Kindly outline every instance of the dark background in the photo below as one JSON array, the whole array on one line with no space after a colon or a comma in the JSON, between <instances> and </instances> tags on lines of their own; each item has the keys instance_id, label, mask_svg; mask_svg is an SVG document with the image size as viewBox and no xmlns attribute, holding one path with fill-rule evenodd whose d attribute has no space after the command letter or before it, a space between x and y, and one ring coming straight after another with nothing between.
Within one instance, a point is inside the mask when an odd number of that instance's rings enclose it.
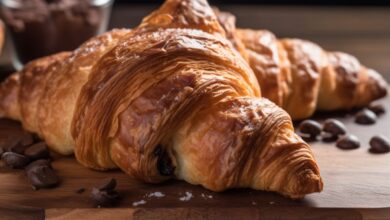
<instances>
[{"instance_id":1,"label":"dark background","mask_svg":"<svg viewBox=\"0 0 390 220\"><path fill-rule=\"evenodd\" d=\"M336 5L343 6L365 6L369 5L373 6L377 5L378 6L390 6L390 1L368 0L362 1L340 0L310 0L312 1L304 0L209 0L210 3L215 4L253 4L276 5L315 5L322 6L331 5L338 6ZM159 4L163 2L163 0L115 0L119 3L132 4Z\"/></svg>"}]
</instances>

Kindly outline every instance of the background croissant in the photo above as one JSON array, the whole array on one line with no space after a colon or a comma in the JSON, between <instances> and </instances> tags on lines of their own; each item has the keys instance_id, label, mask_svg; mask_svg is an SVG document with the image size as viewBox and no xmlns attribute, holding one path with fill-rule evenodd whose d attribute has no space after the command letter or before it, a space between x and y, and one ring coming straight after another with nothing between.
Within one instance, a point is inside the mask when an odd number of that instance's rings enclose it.
<instances>
[{"instance_id":1,"label":"background croissant","mask_svg":"<svg viewBox=\"0 0 390 220\"><path fill-rule=\"evenodd\" d=\"M40 135L54 151L64 154L75 153L77 160L87 167L104 170L118 167L131 176L146 182L157 183L172 178L182 179L193 184L200 184L211 190L218 191L239 187L250 187L256 189L276 191L289 197L298 198L310 193L321 191L323 186L319 171L309 146L294 133L290 117L285 111L266 99L260 98L260 90L256 77L246 62L225 37L225 33L206 0L167 0L163 6L144 19L140 26L132 30L115 30L89 40L73 52L65 52L31 62L21 71L8 78L0 87L0 114L21 121L25 128Z\"/></svg>"},{"instance_id":2,"label":"background croissant","mask_svg":"<svg viewBox=\"0 0 390 220\"><path fill-rule=\"evenodd\" d=\"M386 96L388 89L388 85L381 75L375 71L360 64L356 58L348 54L340 52L327 52L314 43L299 39L277 39L274 34L266 30L235 29L235 18L232 14L215 9L220 22L227 33L229 39L241 54L246 58L254 72L260 84L262 95L286 110L294 120L309 118L316 111L345 110L357 107L362 107L379 98Z\"/></svg>"}]
</instances>

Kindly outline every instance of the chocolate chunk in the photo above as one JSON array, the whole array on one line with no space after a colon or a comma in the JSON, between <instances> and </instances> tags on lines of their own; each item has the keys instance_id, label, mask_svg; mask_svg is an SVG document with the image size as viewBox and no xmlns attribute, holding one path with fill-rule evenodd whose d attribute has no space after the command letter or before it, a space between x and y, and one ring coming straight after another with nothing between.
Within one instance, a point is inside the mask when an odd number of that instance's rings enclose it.
<instances>
[{"instance_id":1,"label":"chocolate chunk","mask_svg":"<svg viewBox=\"0 0 390 220\"><path fill-rule=\"evenodd\" d=\"M114 190L117 184L116 180L113 178L108 178L104 180L102 184L97 188L100 190Z\"/></svg>"},{"instance_id":2,"label":"chocolate chunk","mask_svg":"<svg viewBox=\"0 0 390 220\"><path fill-rule=\"evenodd\" d=\"M382 136L375 136L371 138L369 143L370 145L370 149L368 150L372 153L386 153L390 151L390 143L388 139L386 137Z\"/></svg>"},{"instance_id":3,"label":"chocolate chunk","mask_svg":"<svg viewBox=\"0 0 390 220\"><path fill-rule=\"evenodd\" d=\"M347 150L359 148L360 146L360 142L358 138L354 135L349 134L342 137L337 141L336 146L341 149Z\"/></svg>"},{"instance_id":4,"label":"chocolate chunk","mask_svg":"<svg viewBox=\"0 0 390 220\"><path fill-rule=\"evenodd\" d=\"M39 142L41 143L37 143L30 146L24 151L24 155L33 160L47 158L50 156L49 151L45 142Z\"/></svg>"},{"instance_id":5,"label":"chocolate chunk","mask_svg":"<svg viewBox=\"0 0 390 220\"><path fill-rule=\"evenodd\" d=\"M54 187L58 185L60 181L54 170L47 166L41 165L30 166L26 171L27 171L27 176L34 189L46 188L50 188Z\"/></svg>"},{"instance_id":6,"label":"chocolate chunk","mask_svg":"<svg viewBox=\"0 0 390 220\"><path fill-rule=\"evenodd\" d=\"M378 116L385 113L386 111L383 105L379 103L371 103L368 107L368 109L375 113Z\"/></svg>"},{"instance_id":7,"label":"chocolate chunk","mask_svg":"<svg viewBox=\"0 0 390 220\"><path fill-rule=\"evenodd\" d=\"M1 158L5 161L6 165L12 168L16 168L16 169L25 167L29 162L29 159L23 155L12 152L6 152L2 154Z\"/></svg>"},{"instance_id":8,"label":"chocolate chunk","mask_svg":"<svg viewBox=\"0 0 390 220\"><path fill-rule=\"evenodd\" d=\"M75 191L77 194L83 194L81 193L85 192L85 188L82 187L78 189Z\"/></svg>"},{"instance_id":9,"label":"chocolate chunk","mask_svg":"<svg viewBox=\"0 0 390 220\"><path fill-rule=\"evenodd\" d=\"M367 125L374 124L376 122L377 118L376 114L370 110L366 109L364 109L356 114L355 118L355 122L359 124Z\"/></svg>"},{"instance_id":10,"label":"chocolate chunk","mask_svg":"<svg viewBox=\"0 0 390 220\"><path fill-rule=\"evenodd\" d=\"M308 135L311 137L315 137L319 135L321 132L321 125L317 122L313 120L306 120L300 123L299 128L300 133Z\"/></svg>"},{"instance_id":11,"label":"chocolate chunk","mask_svg":"<svg viewBox=\"0 0 390 220\"><path fill-rule=\"evenodd\" d=\"M332 133L323 132L322 135L322 140L323 142L327 142L328 143L337 141L337 140L339 136L331 134Z\"/></svg>"},{"instance_id":12,"label":"chocolate chunk","mask_svg":"<svg viewBox=\"0 0 390 220\"><path fill-rule=\"evenodd\" d=\"M91 196L95 203L98 207L108 207L113 206L120 200L120 196L118 192L114 190L99 190L99 189L94 187L92 190L91 195Z\"/></svg>"},{"instance_id":13,"label":"chocolate chunk","mask_svg":"<svg viewBox=\"0 0 390 220\"><path fill-rule=\"evenodd\" d=\"M344 125L341 121L334 119L328 119L324 122L322 131L329 133L334 136L337 136L346 134L346 129Z\"/></svg>"},{"instance_id":14,"label":"chocolate chunk","mask_svg":"<svg viewBox=\"0 0 390 220\"><path fill-rule=\"evenodd\" d=\"M39 166L45 166L51 168L52 168L52 167L49 160L44 159L40 159L32 162L25 168L26 172L28 172L28 170L34 167Z\"/></svg>"}]
</instances>

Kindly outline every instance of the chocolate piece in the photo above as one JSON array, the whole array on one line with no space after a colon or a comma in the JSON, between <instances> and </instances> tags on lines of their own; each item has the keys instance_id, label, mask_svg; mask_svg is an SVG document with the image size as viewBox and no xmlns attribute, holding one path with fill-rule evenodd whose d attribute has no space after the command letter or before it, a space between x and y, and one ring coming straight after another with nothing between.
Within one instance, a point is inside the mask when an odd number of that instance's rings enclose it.
<instances>
[{"instance_id":1,"label":"chocolate piece","mask_svg":"<svg viewBox=\"0 0 390 220\"><path fill-rule=\"evenodd\" d=\"M366 109L364 109L356 114L355 118L355 122L359 124L367 125L374 124L376 122L377 118L376 114L370 110Z\"/></svg>"},{"instance_id":2,"label":"chocolate piece","mask_svg":"<svg viewBox=\"0 0 390 220\"><path fill-rule=\"evenodd\" d=\"M32 185L34 190L42 188L50 188L54 187L58 185L60 181L54 170L47 166L43 165L35 165L30 167L26 170L28 179Z\"/></svg>"},{"instance_id":3,"label":"chocolate piece","mask_svg":"<svg viewBox=\"0 0 390 220\"><path fill-rule=\"evenodd\" d=\"M359 148L360 146L360 142L358 138L354 135L349 134L342 137L337 141L336 146L341 149L347 150Z\"/></svg>"},{"instance_id":4,"label":"chocolate piece","mask_svg":"<svg viewBox=\"0 0 390 220\"><path fill-rule=\"evenodd\" d=\"M325 132L323 132L322 135L322 140L323 142L327 142L328 143L337 141L338 137L337 135L333 135L333 134Z\"/></svg>"},{"instance_id":5,"label":"chocolate piece","mask_svg":"<svg viewBox=\"0 0 390 220\"><path fill-rule=\"evenodd\" d=\"M118 192L114 190L99 190L99 189L94 187L92 190L91 195L91 196L95 203L98 207L109 207L114 205L120 200L120 196Z\"/></svg>"},{"instance_id":6,"label":"chocolate piece","mask_svg":"<svg viewBox=\"0 0 390 220\"><path fill-rule=\"evenodd\" d=\"M322 131L329 133L334 136L337 136L346 134L346 129L344 125L341 121L334 119L328 119L324 122Z\"/></svg>"},{"instance_id":7,"label":"chocolate piece","mask_svg":"<svg viewBox=\"0 0 390 220\"><path fill-rule=\"evenodd\" d=\"M117 184L116 180L113 178L108 178L104 180L102 184L97 188L100 190L114 190Z\"/></svg>"},{"instance_id":8,"label":"chocolate piece","mask_svg":"<svg viewBox=\"0 0 390 220\"><path fill-rule=\"evenodd\" d=\"M24 155L28 157L33 160L47 158L50 156L49 151L45 142L39 142L41 143L37 143L30 146L24 151Z\"/></svg>"},{"instance_id":9,"label":"chocolate piece","mask_svg":"<svg viewBox=\"0 0 390 220\"><path fill-rule=\"evenodd\" d=\"M314 138L320 134L321 132L321 125L317 122L313 120L306 120L300 123L299 128L300 133L308 135L312 138Z\"/></svg>"},{"instance_id":10,"label":"chocolate piece","mask_svg":"<svg viewBox=\"0 0 390 220\"><path fill-rule=\"evenodd\" d=\"M382 136L375 136L371 138L369 143L370 145L370 149L368 150L372 153L386 153L390 151L390 143L388 139L386 137Z\"/></svg>"},{"instance_id":11,"label":"chocolate piece","mask_svg":"<svg viewBox=\"0 0 390 220\"><path fill-rule=\"evenodd\" d=\"M38 166L48 166L46 167L52 168L52 167L49 160L44 159L40 159L32 162L27 166L26 166L25 170L27 171L32 168Z\"/></svg>"},{"instance_id":12,"label":"chocolate piece","mask_svg":"<svg viewBox=\"0 0 390 220\"><path fill-rule=\"evenodd\" d=\"M12 168L16 168L16 169L25 167L29 162L29 159L23 155L12 152L6 152L2 154L1 158L5 161L6 165Z\"/></svg>"},{"instance_id":13,"label":"chocolate piece","mask_svg":"<svg viewBox=\"0 0 390 220\"><path fill-rule=\"evenodd\" d=\"M83 194L81 193L85 192L85 188L82 187L78 189L75 191L77 194Z\"/></svg>"},{"instance_id":14,"label":"chocolate piece","mask_svg":"<svg viewBox=\"0 0 390 220\"><path fill-rule=\"evenodd\" d=\"M386 111L383 105L379 103L371 103L367 108L373 112L378 116L385 113Z\"/></svg>"}]
</instances>

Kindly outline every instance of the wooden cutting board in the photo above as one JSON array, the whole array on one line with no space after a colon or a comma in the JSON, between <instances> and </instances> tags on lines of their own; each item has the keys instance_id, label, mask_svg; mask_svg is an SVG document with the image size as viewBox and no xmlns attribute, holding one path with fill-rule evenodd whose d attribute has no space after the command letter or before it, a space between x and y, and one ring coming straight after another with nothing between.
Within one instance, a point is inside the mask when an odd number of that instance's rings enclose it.
<instances>
[{"instance_id":1,"label":"wooden cutting board","mask_svg":"<svg viewBox=\"0 0 390 220\"><path fill-rule=\"evenodd\" d=\"M358 125L353 122L353 112L343 113L321 114L314 116L320 121L329 117L338 118L346 124L348 132L358 136L362 145L359 149L346 151L336 148L334 143L315 142L311 144L316 158L320 167L325 186L323 192L309 195L301 200L290 200L275 193L242 189L232 190L221 193L215 193L198 186L194 186L181 181L170 181L160 185L143 184L127 176L120 171L99 172L88 169L78 164L73 157L61 157L54 160L53 166L62 180L61 185L53 189L32 190L23 171L6 168L4 164L0 164L0 215L22 218L40 218L45 215L50 219L62 219L87 217L105 219L109 216L111 219L134 218L174 218L181 219L186 217L199 218L213 218L250 219L254 217L264 217L281 218L294 216L298 219L310 217L329 217L360 218L376 216L385 219L390 217L390 153L379 155L375 155L368 152L369 140L373 135L381 134L390 138L390 97L381 101L389 112L380 117L375 125L368 126ZM113 177L118 180L118 189L124 197L116 209L94 209L90 196L91 187L99 185L99 181L107 177ZM0 119L0 134L13 135L22 130L19 123L5 119ZM188 192L193 197L187 201L180 201ZM151 196L155 192L161 192L164 196L159 198ZM85 192L81 194L74 192L81 187L86 188ZM132 206L137 202L142 200L146 201L144 205Z\"/></svg>"}]
</instances>

